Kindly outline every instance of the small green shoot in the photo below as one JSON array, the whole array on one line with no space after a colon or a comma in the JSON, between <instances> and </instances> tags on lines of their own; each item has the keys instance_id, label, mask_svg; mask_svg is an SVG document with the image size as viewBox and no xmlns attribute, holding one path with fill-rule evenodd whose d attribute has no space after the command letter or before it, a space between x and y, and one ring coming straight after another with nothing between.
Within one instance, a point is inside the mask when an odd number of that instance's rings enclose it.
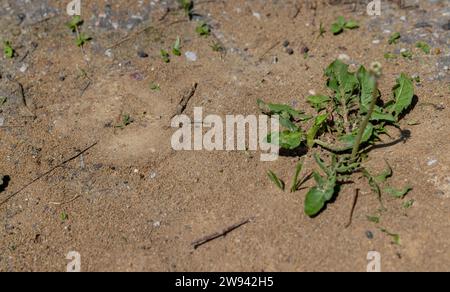
<instances>
[{"instance_id":1,"label":"small green shoot","mask_svg":"<svg viewBox=\"0 0 450 292\"><path fill-rule=\"evenodd\" d=\"M81 32L80 33L80 28L83 24L84 22L81 18L80 16L73 16L73 17L70 22L69 22L65 25L70 29L72 33L76 33L76 45L79 47L83 48L83 47L87 42L92 40L92 38Z\"/></svg>"},{"instance_id":2,"label":"small green shoot","mask_svg":"<svg viewBox=\"0 0 450 292\"><path fill-rule=\"evenodd\" d=\"M172 49L172 53L176 56L180 56L182 55L181 50L181 41L180 37L177 37L177 38L174 44Z\"/></svg>"},{"instance_id":3,"label":"small green shoot","mask_svg":"<svg viewBox=\"0 0 450 292\"><path fill-rule=\"evenodd\" d=\"M200 22L196 28L196 31L200 36L207 37L210 35L211 31L211 30L210 26L206 23L204 22Z\"/></svg>"},{"instance_id":4,"label":"small green shoot","mask_svg":"<svg viewBox=\"0 0 450 292\"><path fill-rule=\"evenodd\" d=\"M418 43L417 41L416 47L420 49L426 54L430 54L431 50L430 46L425 42L421 41L419 41Z\"/></svg>"},{"instance_id":5,"label":"small green shoot","mask_svg":"<svg viewBox=\"0 0 450 292\"><path fill-rule=\"evenodd\" d=\"M1 96L0 97L0 107L2 107L7 101L7 97Z\"/></svg>"},{"instance_id":6,"label":"small green shoot","mask_svg":"<svg viewBox=\"0 0 450 292\"><path fill-rule=\"evenodd\" d=\"M267 174L269 178L280 190L284 191L285 189L285 183L280 179L278 177L275 173L269 170L267 173Z\"/></svg>"},{"instance_id":7,"label":"small green shoot","mask_svg":"<svg viewBox=\"0 0 450 292\"><path fill-rule=\"evenodd\" d=\"M154 83L150 85L150 89L154 91L160 91L161 89L159 84L155 83Z\"/></svg>"},{"instance_id":8,"label":"small green shoot","mask_svg":"<svg viewBox=\"0 0 450 292\"><path fill-rule=\"evenodd\" d=\"M161 59L162 57L163 62L168 63L170 63L170 56L168 52L166 50L162 49L160 53L161 55Z\"/></svg>"},{"instance_id":9,"label":"small green shoot","mask_svg":"<svg viewBox=\"0 0 450 292\"><path fill-rule=\"evenodd\" d=\"M218 42L213 42L210 46L214 52L223 52L224 50L223 46Z\"/></svg>"},{"instance_id":10,"label":"small green shoot","mask_svg":"<svg viewBox=\"0 0 450 292\"><path fill-rule=\"evenodd\" d=\"M302 183L303 182L299 180L299 176L302 170L303 166L303 161L301 161L297 164L295 173L291 186L291 190L290 188L291 193L293 193L297 191L300 187Z\"/></svg>"},{"instance_id":11,"label":"small green shoot","mask_svg":"<svg viewBox=\"0 0 450 292\"><path fill-rule=\"evenodd\" d=\"M388 60L391 59L396 59L397 57L398 56L392 53L388 52L384 54L384 58Z\"/></svg>"},{"instance_id":12,"label":"small green shoot","mask_svg":"<svg viewBox=\"0 0 450 292\"><path fill-rule=\"evenodd\" d=\"M69 217L67 213L63 211L60 215L61 221L65 222L66 221L70 218Z\"/></svg>"},{"instance_id":13,"label":"small green shoot","mask_svg":"<svg viewBox=\"0 0 450 292\"><path fill-rule=\"evenodd\" d=\"M384 228L380 228L380 231L386 234L392 238L392 243L397 245L401 245L401 241L400 236L399 234L395 234L390 232L386 229Z\"/></svg>"},{"instance_id":14,"label":"small green shoot","mask_svg":"<svg viewBox=\"0 0 450 292\"><path fill-rule=\"evenodd\" d=\"M412 207L414 205L415 201L416 200L410 199L412 200L409 200L404 203L403 202L403 207L404 209L408 209Z\"/></svg>"},{"instance_id":15,"label":"small green shoot","mask_svg":"<svg viewBox=\"0 0 450 292\"><path fill-rule=\"evenodd\" d=\"M10 59L14 58L15 54L15 51L12 46L10 41L5 41L3 45L4 56L9 59Z\"/></svg>"},{"instance_id":16,"label":"small green shoot","mask_svg":"<svg viewBox=\"0 0 450 292\"><path fill-rule=\"evenodd\" d=\"M92 40L92 38L83 33L81 33L77 36L76 43L78 47L83 47L88 41Z\"/></svg>"},{"instance_id":17,"label":"small green shoot","mask_svg":"<svg viewBox=\"0 0 450 292\"><path fill-rule=\"evenodd\" d=\"M367 216L367 220L370 222L377 224L380 222L380 218L377 216Z\"/></svg>"},{"instance_id":18,"label":"small green shoot","mask_svg":"<svg viewBox=\"0 0 450 292\"><path fill-rule=\"evenodd\" d=\"M190 20L191 20L193 16L193 14L194 2L191 0L178 0L180 6L184 11L187 17L188 15L189 19Z\"/></svg>"},{"instance_id":19,"label":"small green shoot","mask_svg":"<svg viewBox=\"0 0 450 292\"><path fill-rule=\"evenodd\" d=\"M397 190L389 186L385 188L384 191L385 192L391 195L392 197L400 199L403 199L413 188L409 186L404 188L400 190Z\"/></svg>"},{"instance_id":20,"label":"small green shoot","mask_svg":"<svg viewBox=\"0 0 450 292\"><path fill-rule=\"evenodd\" d=\"M126 114L122 115L122 117L121 124L117 125L116 128L124 129L124 128L128 126L134 122L133 118L128 114Z\"/></svg>"},{"instance_id":21,"label":"small green shoot","mask_svg":"<svg viewBox=\"0 0 450 292\"><path fill-rule=\"evenodd\" d=\"M344 17L340 16L339 16L336 22L332 24L331 28L331 32L335 35L337 35L341 33L346 29L354 29L359 28L359 24L356 21L352 20L346 21Z\"/></svg>"},{"instance_id":22,"label":"small green shoot","mask_svg":"<svg viewBox=\"0 0 450 292\"><path fill-rule=\"evenodd\" d=\"M401 34L398 32L396 32L392 34L391 35L388 40L388 42L390 45L395 44L397 44L401 37Z\"/></svg>"},{"instance_id":23,"label":"small green shoot","mask_svg":"<svg viewBox=\"0 0 450 292\"><path fill-rule=\"evenodd\" d=\"M66 25L71 31L75 33L78 29L83 23L83 21L80 16L77 15L72 18L71 21L66 24Z\"/></svg>"},{"instance_id":24,"label":"small green shoot","mask_svg":"<svg viewBox=\"0 0 450 292\"><path fill-rule=\"evenodd\" d=\"M410 50L406 49L407 50L403 50L401 53L402 57L404 57L406 59L412 60L413 56L412 52Z\"/></svg>"},{"instance_id":25,"label":"small green shoot","mask_svg":"<svg viewBox=\"0 0 450 292\"><path fill-rule=\"evenodd\" d=\"M322 22L320 24L318 37L316 38L324 37L324 36L326 32L326 30Z\"/></svg>"}]
</instances>

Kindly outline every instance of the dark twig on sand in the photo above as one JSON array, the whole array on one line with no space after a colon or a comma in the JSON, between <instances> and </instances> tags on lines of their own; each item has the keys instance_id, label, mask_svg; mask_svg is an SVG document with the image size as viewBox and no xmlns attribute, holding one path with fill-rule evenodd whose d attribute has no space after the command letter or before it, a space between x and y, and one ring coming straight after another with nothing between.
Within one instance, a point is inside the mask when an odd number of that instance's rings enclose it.
<instances>
[{"instance_id":1,"label":"dark twig on sand","mask_svg":"<svg viewBox=\"0 0 450 292\"><path fill-rule=\"evenodd\" d=\"M65 160L59 164L55 166L43 174L39 176L27 184L22 187L17 191L7 197L2 201L1 200L0 206L1 206L7 202L12 198L17 195L36 182L55 171L57 169L74 160L82 155L98 144L98 142L95 142L77 154Z\"/></svg>"},{"instance_id":2,"label":"dark twig on sand","mask_svg":"<svg viewBox=\"0 0 450 292\"><path fill-rule=\"evenodd\" d=\"M355 192L352 203L352 206L351 211L349 216L349 220L348 222L345 226L345 228L347 228L351 226L354 212L357 202L359 195L359 189L356 189Z\"/></svg>"},{"instance_id":3,"label":"dark twig on sand","mask_svg":"<svg viewBox=\"0 0 450 292\"><path fill-rule=\"evenodd\" d=\"M247 219L240 222L230 226L224 229L223 231L214 233L214 234L209 235L202 238L193 242L192 244L194 248L195 249L209 242L219 238L224 237L231 232L251 222L253 220L250 218Z\"/></svg>"},{"instance_id":4,"label":"dark twig on sand","mask_svg":"<svg viewBox=\"0 0 450 292\"><path fill-rule=\"evenodd\" d=\"M198 85L197 83L194 83L190 89L184 94L183 94L182 98L178 104L177 107L175 114L172 117L172 118L183 113L187 106L191 98L194 96L197 89Z\"/></svg>"}]
</instances>

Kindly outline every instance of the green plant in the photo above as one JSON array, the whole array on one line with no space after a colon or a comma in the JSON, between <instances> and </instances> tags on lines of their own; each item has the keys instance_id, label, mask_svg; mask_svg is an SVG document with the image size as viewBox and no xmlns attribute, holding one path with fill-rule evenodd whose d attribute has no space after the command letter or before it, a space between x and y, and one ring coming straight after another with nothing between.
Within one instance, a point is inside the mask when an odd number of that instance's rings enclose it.
<instances>
[{"instance_id":1,"label":"green plant","mask_svg":"<svg viewBox=\"0 0 450 292\"><path fill-rule=\"evenodd\" d=\"M346 29L354 29L359 28L359 24L354 20L348 20L350 21L345 20L345 18L341 16L339 16L336 22L332 24L331 28L331 32L335 35L337 35L341 33Z\"/></svg>"},{"instance_id":2,"label":"green plant","mask_svg":"<svg viewBox=\"0 0 450 292\"><path fill-rule=\"evenodd\" d=\"M154 83L150 85L150 89L154 91L160 91L161 89L159 84L155 83Z\"/></svg>"},{"instance_id":3,"label":"green plant","mask_svg":"<svg viewBox=\"0 0 450 292\"><path fill-rule=\"evenodd\" d=\"M203 22L200 22L196 28L196 32L201 36L207 37L209 36L211 32L211 28L210 27L207 23Z\"/></svg>"},{"instance_id":4,"label":"green plant","mask_svg":"<svg viewBox=\"0 0 450 292\"><path fill-rule=\"evenodd\" d=\"M177 38L174 44L172 49L172 53L177 56L181 56L181 41L180 37L177 37Z\"/></svg>"},{"instance_id":5,"label":"green plant","mask_svg":"<svg viewBox=\"0 0 450 292\"><path fill-rule=\"evenodd\" d=\"M412 58L413 56L411 51L406 49L407 50L403 50L401 53L402 57L403 57L407 59L412 60Z\"/></svg>"},{"instance_id":6,"label":"green plant","mask_svg":"<svg viewBox=\"0 0 450 292\"><path fill-rule=\"evenodd\" d=\"M61 221L63 221L63 222L68 220L69 218L69 217L67 213L63 211L60 215Z\"/></svg>"},{"instance_id":7,"label":"green plant","mask_svg":"<svg viewBox=\"0 0 450 292\"><path fill-rule=\"evenodd\" d=\"M116 128L124 129L124 128L128 126L134 122L134 119L128 114L123 114L121 118L121 123L116 126Z\"/></svg>"},{"instance_id":8,"label":"green plant","mask_svg":"<svg viewBox=\"0 0 450 292\"><path fill-rule=\"evenodd\" d=\"M192 19L193 15L194 2L191 0L178 0L178 2L180 6L184 11L186 15L187 16L188 16L190 20Z\"/></svg>"},{"instance_id":9,"label":"green plant","mask_svg":"<svg viewBox=\"0 0 450 292\"><path fill-rule=\"evenodd\" d=\"M325 28L322 22L321 21L319 28L319 33L317 38L324 37L324 36L326 32Z\"/></svg>"},{"instance_id":10,"label":"green plant","mask_svg":"<svg viewBox=\"0 0 450 292\"><path fill-rule=\"evenodd\" d=\"M269 178L280 190L284 191L285 187L285 183L280 179L278 177L275 173L269 170L267 174Z\"/></svg>"},{"instance_id":11,"label":"green plant","mask_svg":"<svg viewBox=\"0 0 450 292\"><path fill-rule=\"evenodd\" d=\"M420 41L416 43L416 47L420 49L426 54L430 54L431 50L430 46L425 42L421 41Z\"/></svg>"},{"instance_id":12,"label":"green plant","mask_svg":"<svg viewBox=\"0 0 450 292\"><path fill-rule=\"evenodd\" d=\"M83 24L84 22L81 18L80 16L74 16L66 25L72 32L76 34L76 45L81 48L89 41L93 39L84 33L80 32L80 28Z\"/></svg>"},{"instance_id":13,"label":"green plant","mask_svg":"<svg viewBox=\"0 0 450 292\"><path fill-rule=\"evenodd\" d=\"M0 97L0 107L2 107L7 101L7 97L1 96Z\"/></svg>"},{"instance_id":14,"label":"green plant","mask_svg":"<svg viewBox=\"0 0 450 292\"><path fill-rule=\"evenodd\" d=\"M396 32L392 34L391 35L388 40L388 42L390 45L395 44L397 44L399 40L401 37L400 33L398 32Z\"/></svg>"},{"instance_id":15,"label":"green plant","mask_svg":"<svg viewBox=\"0 0 450 292\"><path fill-rule=\"evenodd\" d=\"M223 52L224 50L223 46L218 42L213 42L210 46L214 52Z\"/></svg>"},{"instance_id":16,"label":"green plant","mask_svg":"<svg viewBox=\"0 0 450 292\"><path fill-rule=\"evenodd\" d=\"M169 63L170 61L170 56L168 52L166 50L162 49L160 52L162 60L164 61L162 62Z\"/></svg>"},{"instance_id":17,"label":"green plant","mask_svg":"<svg viewBox=\"0 0 450 292\"><path fill-rule=\"evenodd\" d=\"M387 133L387 126L398 127L398 123L404 113L412 105L414 94L414 87L412 79L405 74L401 74L392 90L392 97L386 102L382 103L377 80L382 71L376 66L371 66L375 72L367 70L363 65L355 72L350 72L347 65L337 60L328 66L324 73L327 78L327 86L331 94L319 94L307 97L307 101L316 112L316 116L312 116L286 105L266 103L258 99L258 104L262 112L268 115L278 115L282 129L278 132L270 133L267 138L267 142L278 144L282 149L293 150L302 147L311 151L316 147L321 148L329 153L329 164L315 152L314 157L322 173L315 171L313 175L316 185L309 190L305 202L305 213L310 216L316 216L338 192L342 184L351 181L352 174L359 171L366 177L372 190L379 195L380 203L383 191L401 199L411 188L398 191L387 186L383 189L380 185L392 176L393 170L390 166L380 174L373 176L363 165L368 149L379 142L381 136ZM296 170L295 182L299 178Z\"/></svg>"},{"instance_id":18,"label":"green plant","mask_svg":"<svg viewBox=\"0 0 450 292\"><path fill-rule=\"evenodd\" d=\"M3 45L3 49L4 55L6 58L12 59L15 55L15 51L12 46L10 41L5 41Z\"/></svg>"}]
</instances>

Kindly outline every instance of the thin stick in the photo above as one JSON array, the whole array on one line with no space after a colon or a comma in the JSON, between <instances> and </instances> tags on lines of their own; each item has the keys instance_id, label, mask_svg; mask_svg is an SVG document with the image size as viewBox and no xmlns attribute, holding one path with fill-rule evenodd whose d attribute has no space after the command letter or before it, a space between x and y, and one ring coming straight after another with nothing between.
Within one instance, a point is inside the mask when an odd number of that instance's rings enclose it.
<instances>
[{"instance_id":1,"label":"thin stick","mask_svg":"<svg viewBox=\"0 0 450 292\"><path fill-rule=\"evenodd\" d=\"M250 218L247 219L242 221L227 228L220 232L217 232L213 234L206 236L200 239L193 242L192 244L194 248L195 249L209 242L219 238L224 237L231 232L251 222L253 220Z\"/></svg>"},{"instance_id":2,"label":"thin stick","mask_svg":"<svg viewBox=\"0 0 450 292\"><path fill-rule=\"evenodd\" d=\"M78 194L71 199L67 201L61 202L51 202L48 204L57 205L62 205L70 203L74 201L80 197L82 196Z\"/></svg>"},{"instance_id":3,"label":"thin stick","mask_svg":"<svg viewBox=\"0 0 450 292\"><path fill-rule=\"evenodd\" d=\"M278 41L275 43L263 53L259 59L259 62L261 62L264 57L272 50L282 42L280 41Z\"/></svg>"},{"instance_id":4,"label":"thin stick","mask_svg":"<svg viewBox=\"0 0 450 292\"><path fill-rule=\"evenodd\" d=\"M17 195L36 182L55 171L57 169L74 160L85 153L92 148L98 144L98 142L95 142L77 154L67 159L62 162L36 178L9 196L0 203L0 207L1 206L7 202L12 198Z\"/></svg>"},{"instance_id":5,"label":"thin stick","mask_svg":"<svg viewBox=\"0 0 450 292\"><path fill-rule=\"evenodd\" d=\"M194 96L198 86L198 83L194 83L190 89L190 90L185 93L180 101L177 106L176 112L172 117L172 118L183 113L187 106L191 98Z\"/></svg>"},{"instance_id":6,"label":"thin stick","mask_svg":"<svg viewBox=\"0 0 450 292\"><path fill-rule=\"evenodd\" d=\"M350 214L348 223L345 226L345 228L347 228L351 226L354 212L358 199L359 195L359 189L356 189L355 192L353 199L352 206Z\"/></svg>"}]
</instances>

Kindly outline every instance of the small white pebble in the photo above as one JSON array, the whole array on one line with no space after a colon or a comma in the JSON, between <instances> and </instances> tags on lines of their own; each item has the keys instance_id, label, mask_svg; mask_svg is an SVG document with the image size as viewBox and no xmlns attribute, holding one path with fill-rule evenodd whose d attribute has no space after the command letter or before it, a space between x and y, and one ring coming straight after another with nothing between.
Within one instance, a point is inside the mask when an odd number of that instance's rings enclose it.
<instances>
[{"instance_id":1,"label":"small white pebble","mask_svg":"<svg viewBox=\"0 0 450 292\"><path fill-rule=\"evenodd\" d=\"M427 163L428 166L432 166L436 164L438 161L439 160L434 159L430 159Z\"/></svg>"},{"instance_id":2,"label":"small white pebble","mask_svg":"<svg viewBox=\"0 0 450 292\"><path fill-rule=\"evenodd\" d=\"M157 221L153 223L153 227L155 228L159 228L161 226L161 222L159 221Z\"/></svg>"},{"instance_id":3,"label":"small white pebble","mask_svg":"<svg viewBox=\"0 0 450 292\"><path fill-rule=\"evenodd\" d=\"M188 51L185 53L185 57L186 57L188 61L192 61L193 62L197 61L197 54L194 52Z\"/></svg>"},{"instance_id":4,"label":"small white pebble","mask_svg":"<svg viewBox=\"0 0 450 292\"><path fill-rule=\"evenodd\" d=\"M113 50L109 49L105 51L105 55L110 58L112 58L114 56L112 51Z\"/></svg>"},{"instance_id":5,"label":"small white pebble","mask_svg":"<svg viewBox=\"0 0 450 292\"><path fill-rule=\"evenodd\" d=\"M380 44L380 40L378 39L376 39L371 42L374 44Z\"/></svg>"},{"instance_id":6,"label":"small white pebble","mask_svg":"<svg viewBox=\"0 0 450 292\"><path fill-rule=\"evenodd\" d=\"M134 169L134 173L139 173L139 170L138 169Z\"/></svg>"},{"instance_id":7,"label":"small white pebble","mask_svg":"<svg viewBox=\"0 0 450 292\"><path fill-rule=\"evenodd\" d=\"M350 61L350 57L348 55L344 54L340 54L338 57L338 59L344 62L348 62Z\"/></svg>"},{"instance_id":8,"label":"small white pebble","mask_svg":"<svg viewBox=\"0 0 450 292\"><path fill-rule=\"evenodd\" d=\"M150 175L150 179L155 179L157 177L157 173L155 172L151 172Z\"/></svg>"},{"instance_id":9,"label":"small white pebble","mask_svg":"<svg viewBox=\"0 0 450 292\"><path fill-rule=\"evenodd\" d=\"M406 21L406 16L401 16L400 19L402 21Z\"/></svg>"},{"instance_id":10,"label":"small white pebble","mask_svg":"<svg viewBox=\"0 0 450 292\"><path fill-rule=\"evenodd\" d=\"M0 127L3 127L4 125L4 117L0 117Z\"/></svg>"},{"instance_id":11,"label":"small white pebble","mask_svg":"<svg viewBox=\"0 0 450 292\"><path fill-rule=\"evenodd\" d=\"M311 95L316 95L316 91L312 89L311 90L310 89L308 93Z\"/></svg>"},{"instance_id":12,"label":"small white pebble","mask_svg":"<svg viewBox=\"0 0 450 292\"><path fill-rule=\"evenodd\" d=\"M28 65L26 64L22 64L22 65L19 70L20 70L21 73L25 73L27 71L28 67Z\"/></svg>"},{"instance_id":13,"label":"small white pebble","mask_svg":"<svg viewBox=\"0 0 450 292\"><path fill-rule=\"evenodd\" d=\"M261 20L261 14L256 12L253 12L253 16L257 18L259 20Z\"/></svg>"}]
</instances>

